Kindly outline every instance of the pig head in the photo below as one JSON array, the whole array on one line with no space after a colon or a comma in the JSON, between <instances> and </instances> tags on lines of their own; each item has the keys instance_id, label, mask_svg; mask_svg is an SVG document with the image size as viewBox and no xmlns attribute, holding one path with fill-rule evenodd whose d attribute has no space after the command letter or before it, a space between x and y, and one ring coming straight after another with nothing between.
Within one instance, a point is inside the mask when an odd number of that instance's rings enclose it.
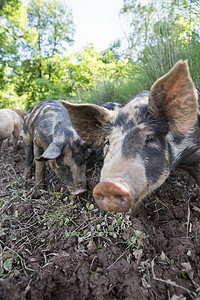
<instances>
[{"instance_id":1,"label":"pig head","mask_svg":"<svg viewBox=\"0 0 200 300\"><path fill-rule=\"evenodd\" d=\"M197 91L190 76L187 61L179 61L175 65L167 74L157 80L153 85L150 92L146 91L141 92L136 95L125 105L119 109L114 111L110 111L103 107L99 107L93 104L77 104L63 103L68 110L71 121L80 136L86 141L91 143L96 147L104 145L104 163L102 168L100 181L93 190L94 199L101 208L107 211L123 212L135 207L145 196L160 186L166 179L172 170L178 166L183 168L190 172L200 187L200 171L199 167L200 155L199 146L200 142L199 138L198 113L198 98Z\"/></svg>"}]
</instances>

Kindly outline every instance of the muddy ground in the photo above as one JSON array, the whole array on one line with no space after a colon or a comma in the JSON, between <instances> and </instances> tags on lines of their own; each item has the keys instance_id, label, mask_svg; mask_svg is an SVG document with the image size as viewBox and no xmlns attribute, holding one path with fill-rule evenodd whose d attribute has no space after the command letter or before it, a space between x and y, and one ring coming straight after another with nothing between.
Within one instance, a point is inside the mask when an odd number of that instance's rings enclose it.
<instances>
[{"instance_id":1,"label":"muddy ground","mask_svg":"<svg viewBox=\"0 0 200 300\"><path fill-rule=\"evenodd\" d=\"M100 210L96 205L92 197L92 189L99 177L99 164L88 171L88 191L85 195L75 197L69 196L59 179L48 169L47 174L47 188L41 192L41 197L34 199L33 186L34 178L26 182L23 176L25 160L23 147L14 152L12 147L4 143L0 152L0 299L7 300L64 300L68 299L79 300L107 300L128 299L133 300L154 299L158 300L167 299L179 300L188 299L200 299L200 204L198 190L194 182L183 171L177 171L173 173L163 186L143 201L137 211L122 214L106 213Z\"/></svg>"}]
</instances>

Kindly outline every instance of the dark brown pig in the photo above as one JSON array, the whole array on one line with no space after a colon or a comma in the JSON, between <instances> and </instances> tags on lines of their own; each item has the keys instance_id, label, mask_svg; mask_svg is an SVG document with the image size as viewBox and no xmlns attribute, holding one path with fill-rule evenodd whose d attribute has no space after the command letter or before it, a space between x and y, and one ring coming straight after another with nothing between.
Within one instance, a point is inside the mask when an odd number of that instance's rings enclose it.
<instances>
[{"instance_id":1,"label":"dark brown pig","mask_svg":"<svg viewBox=\"0 0 200 300\"><path fill-rule=\"evenodd\" d=\"M33 160L35 157L35 163L36 167L35 174L35 184L39 187L43 187L45 174L45 161L48 161L51 168L59 177L63 179L65 185L69 190L71 194L77 195L86 191L86 180L85 176L86 168L86 160L89 153L89 149L86 143L80 138L70 122L69 116L67 111L60 101L48 99L42 101L35 106L27 116L24 123L24 140L26 159L26 177L31 177Z\"/></svg>"},{"instance_id":2,"label":"dark brown pig","mask_svg":"<svg viewBox=\"0 0 200 300\"><path fill-rule=\"evenodd\" d=\"M9 139L13 137L13 142L15 148L17 144L18 139L19 141L21 131L23 127L23 118L22 118L15 112L11 109L0 109L0 146L1 148L2 141L6 139Z\"/></svg>"},{"instance_id":3,"label":"dark brown pig","mask_svg":"<svg viewBox=\"0 0 200 300\"><path fill-rule=\"evenodd\" d=\"M79 135L84 140L91 143L95 146L105 145L104 152L105 158L100 181L93 190L93 195L98 205L103 209L107 211L123 212L135 207L139 203L141 199L161 185L176 167L181 167L187 170L195 179L199 187L200 185L200 138L198 104L198 93L190 76L187 61L179 61L175 65L167 74L157 80L153 85L150 92L146 91L141 92L136 95L125 105L117 110L111 111L93 104L72 104L62 101L69 113L71 121Z\"/></svg>"}]
</instances>

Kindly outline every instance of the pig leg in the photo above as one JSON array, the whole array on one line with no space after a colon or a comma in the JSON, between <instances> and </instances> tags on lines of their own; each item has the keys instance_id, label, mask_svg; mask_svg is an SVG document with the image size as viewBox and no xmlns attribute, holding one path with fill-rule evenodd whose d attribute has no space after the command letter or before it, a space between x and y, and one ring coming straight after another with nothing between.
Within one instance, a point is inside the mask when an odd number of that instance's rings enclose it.
<instances>
[{"instance_id":1,"label":"pig leg","mask_svg":"<svg viewBox=\"0 0 200 300\"><path fill-rule=\"evenodd\" d=\"M13 135L13 145L15 150L17 148L17 144L20 136L20 132L21 130L19 126L17 125L15 125Z\"/></svg>"},{"instance_id":2,"label":"pig leg","mask_svg":"<svg viewBox=\"0 0 200 300\"><path fill-rule=\"evenodd\" d=\"M7 147L9 147L11 143L10 142L10 138L7 138Z\"/></svg>"},{"instance_id":3,"label":"pig leg","mask_svg":"<svg viewBox=\"0 0 200 300\"><path fill-rule=\"evenodd\" d=\"M29 146L25 146L25 152L26 160L26 164L25 175L26 179L30 179L32 177L32 173L33 159L33 145L27 145Z\"/></svg>"},{"instance_id":4,"label":"pig leg","mask_svg":"<svg viewBox=\"0 0 200 300\"><path fill-rule=\"evenodd\" d=\"M16 150L17 149L17 145L18 137L15 135L13 135L13 148Z\"/></svg>"},{"instance_id":5,"label":"pig leg","mask_svg":"<svg viewBox=\"0 0 200 300\"><path fill-rule=\"evenodd\" d=\"M35 160L35 185L36 185L39 187L36 189L40 188L44 188L44 181L45 175L46 165L44 160L41 161ZM34 156L37 157L41 156L43 152L43 149L40 147L36 145L34 145Z\"/></svg>"},{"instance_id":6,"label":"pig leg","mask_svg":"<svg viewBox=\"0 0 200 300\"><path fill-rule=\"evenodd\" d=\"M194 164L187 166L189 165L181 165L180 167L186 170L195 180L198 186L200 192L200 163L196 163Z\"/></svg>"}]
</instances>

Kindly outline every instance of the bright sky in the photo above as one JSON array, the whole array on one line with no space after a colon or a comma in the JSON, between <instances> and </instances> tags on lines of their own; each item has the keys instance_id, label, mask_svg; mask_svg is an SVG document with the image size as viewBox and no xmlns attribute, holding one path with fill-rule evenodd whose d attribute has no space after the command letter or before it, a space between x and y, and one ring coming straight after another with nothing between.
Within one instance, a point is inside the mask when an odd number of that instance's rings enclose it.
<instances>
[{"instance_id":1,"label":"bright sky","mask_svg":"<svg viewBox=\"0 0 200 300\"><path fill-rule=\"evenodd\" d=\"M74 51L79 51L83 47L90 43L92 43L97 51L105 50L114 42L118 39L123 37L122 25L119 16L119 12L123 5L123 0L65 0L68 7L71 8L74 21L76 28L76 32L74 36L75 42L73 48Z\"/></svg>"}]
</instances>

